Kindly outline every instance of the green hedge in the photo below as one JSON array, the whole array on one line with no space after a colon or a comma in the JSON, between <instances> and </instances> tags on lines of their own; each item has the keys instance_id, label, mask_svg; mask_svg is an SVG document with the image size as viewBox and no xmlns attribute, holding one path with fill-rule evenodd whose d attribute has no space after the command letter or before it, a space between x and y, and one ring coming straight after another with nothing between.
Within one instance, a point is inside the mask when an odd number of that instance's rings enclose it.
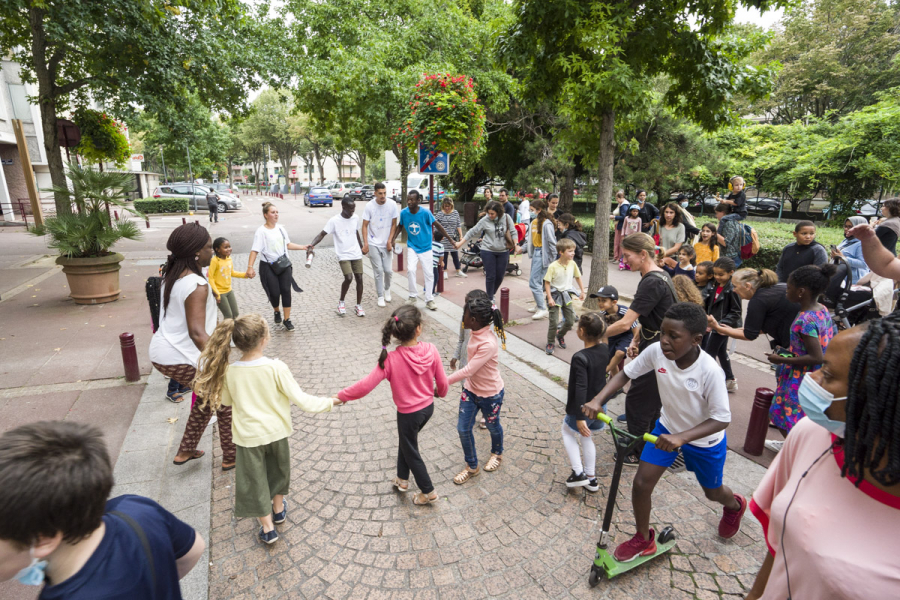
<instances>
[{"instance_id":1,"label":"green hedge","mask_svg":"<svg viewBox=\"0 0 900 600\"><path fill-rule=\"evenodd\" d=\"M176 213L189 212L189 206L188 199L168 198L157 198L149 197L134 201L134 208L146 214L167 213Z\"/></svg>"},{"instance_id":2,"label":"green hedge","mask_svg":"<svg viewBox=\"0 0 900 600\"><path fill-rule=\"evenodd\" d=\"M761 250L757 255L743 262L742 267L775 269L784 247L795 240L792 234L795 224L750 220L746 221L756 230L760 238ZM817 226L817 232L816 241L827 247L832 244L837 245L843 240L843 228ZM587 250L591 249L593 245L594 230L593 217L578 217L587 239ZM706 219L696 219L697 224L700 228L705 223L711 221ZM610 241L614 238L613 225L610 223ZM612 257L612 245L610 244L610 257Z\"/></svg>"}]
</instances>

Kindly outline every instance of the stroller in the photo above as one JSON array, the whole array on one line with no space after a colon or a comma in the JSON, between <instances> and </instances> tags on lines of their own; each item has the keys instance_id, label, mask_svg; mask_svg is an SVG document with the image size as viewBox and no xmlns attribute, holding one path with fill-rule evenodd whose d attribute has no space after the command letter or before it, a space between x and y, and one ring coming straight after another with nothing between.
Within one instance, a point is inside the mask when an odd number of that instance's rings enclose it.
<instances>
[{"instance_id":1,"label":"stroller","mask_svg":"<svg viewBox=\"0 0 900 600\"><path fill-rule=\"evenodd\" d=\"M833 320L840 329L848 329L865 321L876 319L880 316L872 288L861 285L852 285L852 272L848 264L840 258L835 258L838 269L825 292L822 304L831 311Z\"/></svg>"}]
</instances>

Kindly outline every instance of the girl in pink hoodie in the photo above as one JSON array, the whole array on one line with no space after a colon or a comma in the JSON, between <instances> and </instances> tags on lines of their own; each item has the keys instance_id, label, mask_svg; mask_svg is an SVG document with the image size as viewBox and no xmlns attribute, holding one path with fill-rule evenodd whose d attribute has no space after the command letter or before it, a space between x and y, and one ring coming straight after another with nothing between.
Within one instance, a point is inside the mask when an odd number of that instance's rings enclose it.
<instances>
[{"instance_id":1,"label":"girl in pink hoodie","mask_svg":"<svg viewBox=\"0 0 900 600\"><path fill-rule=\"evenodd\" d=\"M504 383L498 370L500 343L489 325L493 324L505 347L505 336L501 314L488 298L467 298L464 309L463 326L472 332L467 348L468 361L466 366L449 376L449 384L464 380L457 427L467 467L453 478L454 483L461 485L479 473L474 437L472 432L478 411L482 412L491 436L491 455L483 469L488 472L497 470L501 465L503 449L503 431L498 417L504 397Z\"/></svg>"},{"instance_id":2,"label":"girl in pink hoodie","mask_svg":"<svg viewBox=\"0 0 900 600\"><path fill-rule=\"evenodd\" d=\"M436 501L438 497L418 448L418 435L433 414L434 410L433 398L446 396L449 385L437 348L432 344L418 341L423 329L421 312L414 305L405 305L396 309L383 327L382 350L377 366L365 378L341 391L337 397L344 402L360 398L368 394L385 378L390 382L393 399L397 407L397 421L399 440L399 449L397 463L397 476L392 483L401 492L408 491L408 479L411 470L421 491L413 497L414 504L423 505ZM395 350L388 352L387 348L393 336L401 343Z\"/></svg>"}]
</instances>

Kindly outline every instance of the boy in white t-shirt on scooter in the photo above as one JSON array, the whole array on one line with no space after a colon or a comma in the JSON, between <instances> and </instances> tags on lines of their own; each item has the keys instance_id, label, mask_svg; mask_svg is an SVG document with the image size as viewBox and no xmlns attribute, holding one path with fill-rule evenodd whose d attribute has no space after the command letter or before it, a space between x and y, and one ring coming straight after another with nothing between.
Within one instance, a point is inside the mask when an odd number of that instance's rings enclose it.
<instances>
[{"instance_id":1,"label":"boy in white t-shirt on scooter","mask_svg":"<svg viewBox=\"0 0 900 600\"><path fill-rule=\"evenodd\" d=\"M355 279L356 283L356 305L355 309L357 317L364 317L365 313L361 304L363 292L363 270L362 266L363 244L358 231L359 219L355 214L355 202L351 199L345 197L341 202L342 212L332 217L326 224L324 230L320 232L308 247L307 254L311 254L315 246L328 234L332 234L334 239L334 247L344 279L341 288L340 299L338 303L337 311L340 316L346 316L345 299L351 282Z\"/></svg>"},{"instance_id":2,"label":"boy in white t-shirt on scooter","mask_svg":"<svg viewBox=\"0 0 900 600\"><path fill-rule=\"evenodd\" d=\"M731 419L728 397L722 369L711 356L700 349L700 344L707 327L705 311L694 303L677 303L668 310L662 323L660 341L648 347L611 379L596 397L582 408L586 416L593 419L613 394L630 380L655 370L661 402L661 415L652 433L659 437L655 445L645 443L632 487L632 499L637 529L635 536L617 547L613 555L618 562L629 562L639 557L654 554L657 550L654 530L650 528L651 496L657 482L677 457L679 448L683 454L686 468L694 473L707 498L723 505L724 511L718 527L719 536L727 540L737 534L747 505L746 499L723 484L723 471L727 450L725 430Z\"/></svg>"}]
</instances>

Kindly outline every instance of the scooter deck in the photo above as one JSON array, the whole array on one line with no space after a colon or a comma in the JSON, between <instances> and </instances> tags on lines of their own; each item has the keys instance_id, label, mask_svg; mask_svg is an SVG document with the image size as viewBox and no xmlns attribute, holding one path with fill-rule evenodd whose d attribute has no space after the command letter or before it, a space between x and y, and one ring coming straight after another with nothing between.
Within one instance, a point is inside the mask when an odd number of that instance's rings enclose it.
<instances>
[{"instance_id":1,"label":"scooter deck","mask_svg":"<svg viewBox=\"0 0 900 600\"><path fill-rule=\"evenodd\" d=\"M608 550L597 549L597 556L594 561L594 565L603 571L609 579L633 569L645 563L654 559L674 547L677 541L675 538L665 543L661 543L657 542L657 551L653 554L639 557L629 562L620 562L616 560Z\"/></svg>"}]
</instances>

